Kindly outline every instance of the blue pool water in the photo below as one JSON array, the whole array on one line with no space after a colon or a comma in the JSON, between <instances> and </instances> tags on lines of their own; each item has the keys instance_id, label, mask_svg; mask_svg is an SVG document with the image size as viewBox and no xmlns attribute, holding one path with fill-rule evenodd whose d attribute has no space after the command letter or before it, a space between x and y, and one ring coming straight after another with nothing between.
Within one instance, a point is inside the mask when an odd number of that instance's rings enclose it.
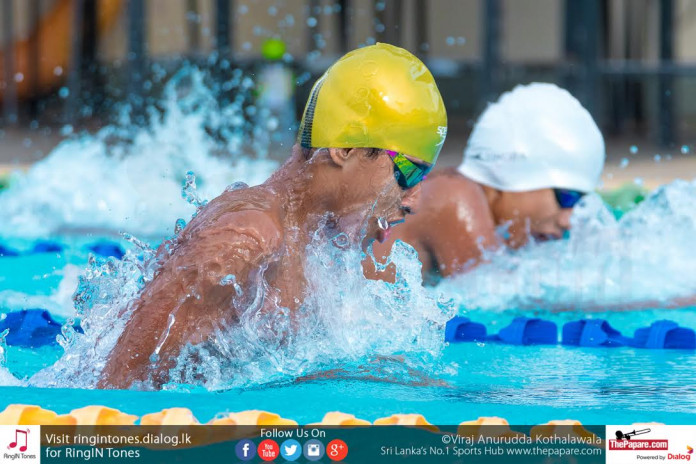
<instances>
[{"instance_id":1,"label":"blue pool water","mask_svg":"<svg viewBox=\"0 0 696 464\"><path fill-rule=\"evenodd\" d=\"M654 192L641 206L617 220L595 195L589 195L575 210L571 238L488 255L488 262L472 272L425 290L421 285L419 263L408 247L396 247L393 258L401 271L395 285L364 280L357 252L341 250L332 237L319 237L306 265L311 287L303 307L306 325L287 347L260 338L253 323L219 337L221 347L243 355L233 361L204 356L199 366L181 366L205 381L182 385L167 385L165 391L101 391L93 388L97 372L124 325L113 313L135 296L152 270L149 247L172 235L177 218L189 218L196 207L181 198L181 187L187 171L196 170L198 192L183 192L186 199L211 198L236 181L259 184L278 164L270 158L248 158L239 147L245 138L244 107L240 102L221 107L197 71L186 77L177 75L165 90L163 113L146 128L126 122L104 128L98 135L83 135L65 140L48 158L13 179L10 189L0 193L0 246L19 251L18 256L0 257L0 315L29 308L47 309L61 324L74 317L83 322L85 335L66 330L61 342L39 348L7 347L6 360L0 359L0 408L12 403L38 404L61 413L90 404L103 404L139 415L174 406L190 407L202 422L221 412L263 408L302 422L319 421L326 411L339 410L370 420L396 413L420 413L433 423L454 423L494 414L524 424L570 418L589 423L652 421L671 423L695 423L696 393L692 379L696 362L693 351L551 346L513 346L490 343L444 344L444 323L456 313L486 324L490 332L498 331L518 315L541 317L559 324L587 317L602 317L626 335L659 319L671 319L686 327L696 328L696 307L666 310L678 297L696 295L693 264L696 260L696 209L696 182L677 181ZM90 258L90 245L106 239L128 251L123 259ZM60 252L29 253L38 239L55 241L64 247ZM282 332L284 320L280 317L265 322ZM242 75L233 78L241 93L248 84ZM324 285L341 274L341 288ZM142 239L125 240L120 232L129 232Z\"/></svg>"},{"instance_id":2,"label":"blue pool water","mask_svg":"<svg viewBox=\"0 0 696 464\"><path fill-rule=\"evenodd\" d=\"M423 363L412 369L391 358L375 360L367 356L329 366L317 365L317 369L300 378L284 378L212 392L200 387L188 387L183 391L103 391L91 389L42 388L32 386L32 375L60 358L64 350L56 344L34 349L9 346L7 350L7 369L29 386L0 386L1 407L13 403L31 403L62 412L89 404L103 404L140 415L171 406L188 406L203 422L222 412L258 408L273 411L302 422L319 421L326 411L341 410L369 420L395 413L419 412L436 423L455 423L485 415L498 415L513 422L538 423L553 419L573 418L588 423L602 423L609 419L620 422L657 421L672 423L692 423L696 407L696 390L691 379L696 368L696 358L691 350L648 350L632 348L587 348L558 346L521 346L470 342L447 346L434 362L438 366L431 369ZM20 294L53 303L56 319L68 314L55 295L65 278L56 271L86 261L85 244L76 243L61 253L46 253L0 259L0 273L4 288L12 288L17 302L21 302ZM627 335L656 320L668 318L686 327L696 327L696 309L686 308L677 310L651 310L605 313L601 315ZM517 315L538 316L561 324L583 317L583 313L518 310L497 311L479 309L468 311L466 316L486 324L490 331L504 327ZM1 290L0 295L8 307L7 290Z\"/></svg>"}]
</instances>

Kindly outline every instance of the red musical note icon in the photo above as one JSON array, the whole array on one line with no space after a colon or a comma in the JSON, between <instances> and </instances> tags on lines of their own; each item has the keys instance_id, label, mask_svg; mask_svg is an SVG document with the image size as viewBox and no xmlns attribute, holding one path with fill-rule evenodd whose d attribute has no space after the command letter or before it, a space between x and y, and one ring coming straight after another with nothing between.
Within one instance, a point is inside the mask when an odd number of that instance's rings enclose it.
<instances>
[{"instance_id":1,"label":"red musical note icon","mask_svg":"<svg viewBox=\"0 0 696 464\"><path fill-rule=\"evenodd\" d=\"M29 430L25 431L21 430L16 430L15 435L15 441L11 443L10 444L8 448L9 449L14 448L17 446L18 442L18 434L20 433L24 434L24 438L25 442L24 445L19 447L19 452L23 452L27 450L27 435L29 431Z\"/></svg>"}]
</instances>

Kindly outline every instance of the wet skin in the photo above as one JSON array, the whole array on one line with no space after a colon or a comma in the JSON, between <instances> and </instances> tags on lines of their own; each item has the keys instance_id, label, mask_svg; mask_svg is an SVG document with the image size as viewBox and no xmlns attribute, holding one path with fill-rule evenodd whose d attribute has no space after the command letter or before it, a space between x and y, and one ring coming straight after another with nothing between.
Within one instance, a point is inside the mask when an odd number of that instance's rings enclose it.
<instances>
[{"instance_id":1,"label":"wet skin","mask_svg":"<svg viewBox=\"0 0 696 464\"><path fill-rule=\"evenodd\" d=\"M504 245L517 248L527 243L530 237L540 240L559 239L570 226L571 209L561 209L556 200L552 188L523 192L512 192L500 191L477 183L467 178L454 169L433 172L422 184L421 204L418 213L408 217L404 223L395 227L383 243L373 243L374 254L378 261L385 262L395 240L401 240L414 247L423 266L424 281L432 284L437 278L467 271L481 262L484 250L492 250ZM395 270L393 266L388 266L384 272L377 272L369 257L363 262L365 275L370 278L379 278L393 282ZM506 238L500 238L495 229L504 225L507 230Z\"/></svg>"},{"instance_id":2,"label":"wet skin","mask_svg":"<svg viewBox=\"0 0 696 464\"><path fill-rule=\"evenodd\" d=\"M393 172L393 163L384 151L370 153L369 149L322 149L314 151L308 161L297 145L290 159L262 185L223 193L204 207L169 245L168 252L164 243L158 251L159 268L133 305L133 312L121 336L110 354L98 385L102 388L129 388L135 381L158 387L171 380L169 374L183 345L201 344L215 336L216 331L238 323L240 316L252 303L260 285L265 281L268 286L259 311L274 311L280 306L295 310L302 301L306 284L304 273L305 250L317 228L322 227L345 233L355 246L365 246L381 234L376 219L383 217L394 223L402 221L408 212L415 209L420 193L419 187L403 191L396 183ZM233 285L222 285L221 280L232 274L244 293L240 296ZM158 356L150 359L156 351Z\"/></svg>"}]
</instances>

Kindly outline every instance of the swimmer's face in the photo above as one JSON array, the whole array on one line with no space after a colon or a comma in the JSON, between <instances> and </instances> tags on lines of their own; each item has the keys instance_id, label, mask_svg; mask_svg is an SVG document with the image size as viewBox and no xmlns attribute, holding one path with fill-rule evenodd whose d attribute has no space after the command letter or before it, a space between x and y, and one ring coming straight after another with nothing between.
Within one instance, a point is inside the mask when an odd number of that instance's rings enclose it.
<instances>
[{"instance_id":1,"label":"swimmer's face","mask_svg":"<svg viewBox=\"0 0 696 464\"><path fill-rule=\"evenodd\" d=\"M398 185L394 173L394 164L385 150L375 150L359 148L347 151L345 159L337 161L342 163L340 196L338 200L344 217L349 218L347 226L351 228L356 226L366 229L365 239L385 241L391 227L403 221L408 214L415 213L420 198L421 184L409 189L403 189ZM332 158L336 155L332 153Z\"/></svg>"},{"instance_id":2,"label":"swimmer's face","mask_svg":"<svg viewBox=\"0 0 696 464\"><path fill-rule=\"evenodd\" d=\"M552 189L541 189L527 192L500 192L500 196L492 208L498 224L510 224L507 242L509 246L516 248L526 244L530 236L539 241L553 240L562 238L565 232L570 229L570 219L572 212L571 208L561 209Z\"/></svg>"}]
</instances>

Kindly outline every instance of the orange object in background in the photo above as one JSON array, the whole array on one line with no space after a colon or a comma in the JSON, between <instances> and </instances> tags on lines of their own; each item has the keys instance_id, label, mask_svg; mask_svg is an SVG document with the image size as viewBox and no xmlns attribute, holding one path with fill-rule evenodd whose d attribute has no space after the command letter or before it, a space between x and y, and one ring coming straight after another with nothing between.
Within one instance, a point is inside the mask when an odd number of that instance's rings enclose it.
<instances>
[{"instance_id":1,"label":"orange object in background","mask_svg":"<svg viewBox=\"0 0 696 464\"><path fill-rule=\"evenodd\" d=\"M27 39L19 40L12 44L14 61L13 74L23 74L23 79L15 82L19 99L26 99L42 94L48 93L60 85L66 77L70 63L72 36L74 32L73 21L75 0L58 0L56 4L51 11L40 19L37 27L32 31ZM98 2L97 7L97 33L103 33L114 25L122 6L123 0L93 0ZM32 80L29 75L31 54L32 49L38 50L38 75L35 80L36 88L32 90ZM5 55L4 51L0 50L0 100L3 100L7 86L4 80L4 69ZM56 68L64 69L62 73L55 73Z\"/></svg>"}]
</instances>

